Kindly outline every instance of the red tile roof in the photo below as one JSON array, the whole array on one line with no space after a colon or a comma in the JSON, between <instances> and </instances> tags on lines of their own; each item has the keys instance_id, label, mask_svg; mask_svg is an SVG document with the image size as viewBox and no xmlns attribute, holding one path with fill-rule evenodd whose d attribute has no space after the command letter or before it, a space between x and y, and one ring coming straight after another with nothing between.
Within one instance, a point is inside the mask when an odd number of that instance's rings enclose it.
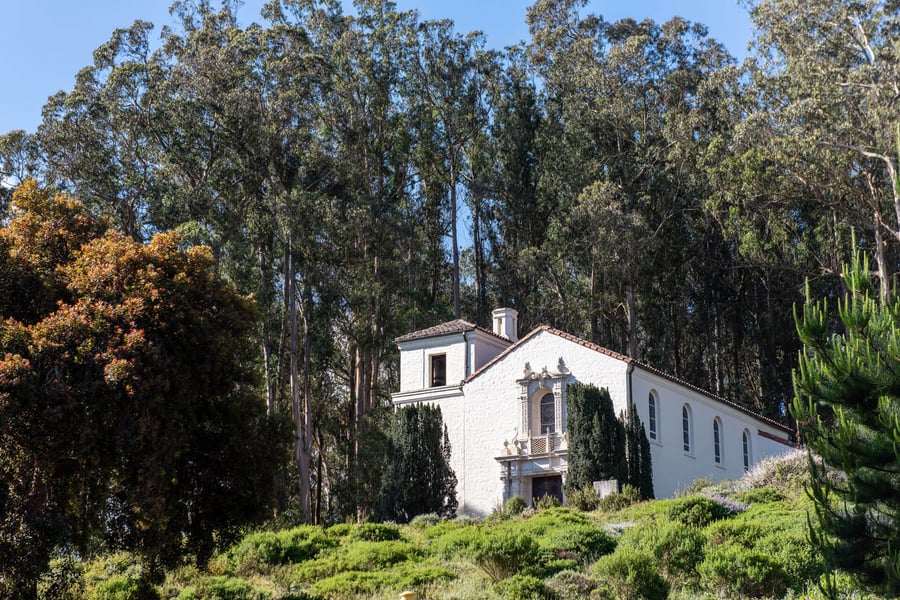
<instances>
[{"instance_id":1,"label":"red tile roof","mask_svg":"<svg viewBox=\"0 0 900 600\"><path fill-rule=\"evenodd\" d=\"M580 345L594 351L635 366L635 367L664 378L758 419L789 434L793 433L790 428L772 419L759 414L731 401L727 400L701 388L641 362L596 344L560 330L555 329L547 325L543 325L536 328L488 362L464 380L467 383L473 380L537 334L544 331Z\"/></svg>"},{"instance_id":2,"label":"red tile roof","mask_svg":"<svg viewBox=\"0 0 900 600\"><path fill-rule=\"evenodd\" d=\"M395 342L402 342L446 335L450 334L476 330L494 337L509 343L507 338L494 334L493 332L462 319L458 319L403 335L395 339Z\"/></svg>"}]
</instances>

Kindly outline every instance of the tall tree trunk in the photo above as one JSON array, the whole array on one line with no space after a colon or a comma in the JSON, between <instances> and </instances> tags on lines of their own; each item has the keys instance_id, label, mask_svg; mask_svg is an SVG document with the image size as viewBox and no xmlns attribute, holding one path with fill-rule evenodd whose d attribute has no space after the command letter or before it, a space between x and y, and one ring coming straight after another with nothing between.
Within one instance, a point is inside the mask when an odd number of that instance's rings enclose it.
<instances>
[{"instance_id":1,"label":"tall tree trunk","mask_svg":"<svg viewBox=\"0 0 900 600\"><path fill-rule=\"evenodd\" d=\"M599 296L597 279L598 275L598 264L595 255L591 263L589 302L590 336L591 341L597 344L604 343L600 338L599 323ZM597 254L592 248L592 255Z\"/></svg>"},{"instance_id":2,"label":"tall tree trunk","mask_svg":"<svg viewBox=\"0 0 900 600\"><path fill-rule=\"evenodd\" d=\"M266 330L266 324L264 319L260 326L263 356L263 372L265 381L266 393L266 401L267 415L272 416L275 412L275 393L272 378L272 363L271 350ZM267 275L268 271L266 266L265 253L261 243L257 248L259 274L260 278L259 288L260 294L260 298L264 297L268 279Z\"/></svg>"},{"instance_id":3,"label":"tall tree trunk","mask_svg":"<svg viewBox=\"0 0 900 600\"><path fill-rule=\"evenodd\" d=\"M316 476L316 492L315 497L314 524L319 525L322 523L322 500L323 488L324 466L323 449L325 444L321 430L319 429L316 436L317 445Z\"/></svg>"},{"instance_id":4,"label":"tall tree trunk","mask_svg":"<svg viewBox=\"0 0 900 600\"><path fill-rule=\"evenodd\" d=\"M486 285L485 262L484 241L482 237L481 224L481 200L478 196L473 199L473 245L475 265L476 317L476 321L480 324L486 323L488 319L488 313L486 295Z\"/></svg>"},{"instance_id":5,"label":"tall tree trunk","mask_svg":"<svg viewBox=\"0 0 900 600\"><path fill-rule=\"evenodd\" d=\"M889 303L891 298L891 287L890 278L885 251L886 246L883 237L881 229L881 222L878 212L876 211L873 228L875 237L875 257L877 272L880 284L880 291L882 302L885 304Z\"/></svg>"},{"instance_id":6,"label":"tall tree trunk","mask_svg":"<svg viewBox=\"0 0 900 600\"><path fill-rule=\"evenodd\" d=\"M633 290L630 286L627 291L628 328L629 344L629 350L630 358L637 360L638 343L636 329L636 308Z\"/></svg>"},{"instance_id":7,"label":"tall tree trunk","mask_svg":"<svg viewBox=\"0 0 900 600\"><path fill-rule=\"evenodd\" d=\"M356 433L354 441L354 466L357 521L364 522L366 515L360 495L362 488L362 461L360 460L361 438L365 428L364 418L368 408L368 371L365 358L365 351L359 342L355 349L354 362L355 412L355 427Z\"/></svg>"},{"instance_id":8,"label":"tall tree trunk","mask_svg":"<svg viewBox=\"0 0 900 600\"><path fill-rule=\"evenodd\" d=\"M309 334L308 321L305 325L305 353L304 364L306 372L303 383L300 382L299 363L298 305L296 285L296 269L293 261L292 242L289 242L285 259L288 265L287 270L290 276L288 285L289 295L285 300L288 305L290 336L290 383L292 416L294 425L294 457L298 480L298 501L303 514L304 521L310 522L310 474L309 437L309 396L308 392ZM305 411L301 409L300 397L301 393L301 385L303 386Z\"/></svg>"},{"instance_id":9,"label":"tall tree trunk","mask_svg":"<svg viewBox=\"0 0 900 600\"><path fill-rule=\"evenodd\" d=\"M451 227L451 238L453 262L453 296L454 314L457 319L461 317L460 296L460 277L459 254L457 218L457 183L456 162L454 158L450 159L450 187L449 191L450 195Z\"/></svg>"}]
</instances>

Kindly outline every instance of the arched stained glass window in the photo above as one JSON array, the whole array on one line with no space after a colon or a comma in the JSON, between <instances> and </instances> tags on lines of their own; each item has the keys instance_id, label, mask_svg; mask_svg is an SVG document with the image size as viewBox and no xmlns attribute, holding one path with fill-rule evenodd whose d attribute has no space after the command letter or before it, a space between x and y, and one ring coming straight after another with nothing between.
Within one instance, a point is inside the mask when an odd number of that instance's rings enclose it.
<instances>
[{"instance_id":1,"label":"arched stained glass window","mask_svg":"<svg viewBox=\"0 0 900 600\"><path fill-rule=\"evenodd\" d=\"M651 392L648 399L649 419L649 430L648 434L650 439L656 440L658 435L657 429L658 411L657 399L653 392Z\"/></svg>"},{"instance_id":2,"label":"arched stained glass window","mask_svg":"<svg viewBox=\"0 0 900 600\"><path fill-rule=\"evenodd\" d=\"M742 435L743 464L744 472L749 471L752 460L752 455L751 438L749 430L745 429Z\"/></svg>"},{"instance_id":3,"label":"arched stained glass window","mask_svg":"<svg viewBox=\"0 0 900 600\"><path fill-rule=\"evenodd\" d=\"M717 416L713 422L713 431L714 453L714 459L716 464L722 464L722 429L720 420Z\"/></svg>"},{"instance_id":4,"label":"arched stained glass window","mask_svg":"<svg viewBox=\"0 0 900 600\"><path fill-rule=\"evenodd\" d=\"M548 393L541 398L540 405L540 420L541 434L552 433L556 432L555 411L555 399L553 393Z\"/></svg>"},{"instance_id":5,"label":"arched stained glass window","mask_svg":"<svg viewBox=\"0 0 900 600\"><path fill-rule=\"evenodd\" d=\"M692 452L692 417L690 407L686 404L684 404L682 410L683 445L684 452L688 453Z\"/></svg>"}]
</instances>

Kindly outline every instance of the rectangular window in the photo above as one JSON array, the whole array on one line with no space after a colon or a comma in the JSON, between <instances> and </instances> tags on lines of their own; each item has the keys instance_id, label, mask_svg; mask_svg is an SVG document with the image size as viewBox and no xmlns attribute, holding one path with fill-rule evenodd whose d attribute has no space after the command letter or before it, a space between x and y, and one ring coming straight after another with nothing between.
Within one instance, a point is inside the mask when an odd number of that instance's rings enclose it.
<instances>
[{"instance_id":1,"label":"rectangular window","mask_svg":"<svg viewBox=\"0 0 900 600\"><path fill-rule=\"evenodd\" d=\"M446 354L440 354L438 355L431 355L430 360L430 387L441 387L446 385Z\"/></svg>"}]
</instances>

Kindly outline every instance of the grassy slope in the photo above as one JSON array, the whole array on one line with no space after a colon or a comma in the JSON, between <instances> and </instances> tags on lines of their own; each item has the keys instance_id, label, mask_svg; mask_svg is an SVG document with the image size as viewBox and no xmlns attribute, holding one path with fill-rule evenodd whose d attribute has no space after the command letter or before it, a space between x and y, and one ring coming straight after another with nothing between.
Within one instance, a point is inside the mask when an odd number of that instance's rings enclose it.
<instances>
[{"instance_id":1,"label":"grassy slope","mask_svg":"<svg viewBox=\"0 0 900 600\"><path fill-rule=\"evenodd\" d=\"M713 486L700 482L679 498L639 503L616 508L615 501L606 501L607 509L584 513L563 506L514 516L498 514L481 524L467 520L442 521L424 516L408 526L382 525L337 525L324 530L312 526L252 534L211 562L207 573L188 566L172 572L156 590L162 598L278 599L333 598L396 598L402 590L415 590L421 598L654 598L821 597L816 586L823 564L808 543L806 532L809 504L802 490L805 473L805 456L764 464L739 481ZM56 576L47 582L58 582L67 571L69 588L86 598L137 598L139 594L137 579L140 570L127 555L106 556L85 566L56 564ZM845 578L845 589L853 590L853 582ZM862 593L848 592L849 597L866 598Z\"/></svg>"}]
</instances>

